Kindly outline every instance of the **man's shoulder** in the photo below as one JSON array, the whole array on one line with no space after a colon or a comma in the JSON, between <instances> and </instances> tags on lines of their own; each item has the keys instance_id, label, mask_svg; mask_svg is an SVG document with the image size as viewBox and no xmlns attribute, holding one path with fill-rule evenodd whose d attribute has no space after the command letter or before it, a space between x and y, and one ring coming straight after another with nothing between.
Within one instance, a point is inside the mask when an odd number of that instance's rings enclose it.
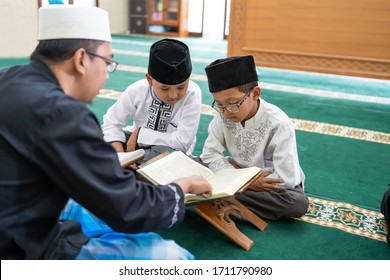
<instances>
[{"instance_id":1,"label":"man's shoulder","mask_svg":"<svg viewBox=\"0 0 390 280\"><path fill-rule=\"evenodd\" d=\"M4 79L6 80L15 79L15 76L24 74L26 66L27 65L16 65L2 69L0 69L0 80Z\"/></svg>"},{"instance_id":2,"label":"man's shoulder","mask_svg":"<svg viewBox=\"0 0 390 280\"><path fill-rule=\"evenodd\" d=\"M0 69L0 81L3 76L8 70L8 68L4 69Z\"/></svg>"}]
</instances>

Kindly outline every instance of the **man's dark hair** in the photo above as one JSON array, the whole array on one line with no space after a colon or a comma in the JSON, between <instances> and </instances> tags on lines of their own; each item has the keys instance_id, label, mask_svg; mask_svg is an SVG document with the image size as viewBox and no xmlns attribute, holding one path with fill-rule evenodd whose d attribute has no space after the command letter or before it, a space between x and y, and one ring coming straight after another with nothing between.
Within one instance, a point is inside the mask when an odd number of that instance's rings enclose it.
<instances>
[{"instance_id":1,"label":"man's dark hair","mask_svg":"<svg viewBox=\"0 0 390 280\"><path fill-rule=\"evenodd\" d=\"M258 82L256 80L255 82L251 82L237 87L237 89L241 92L246 93L252 90L257 86L258 86Z\"/></svg>"},{"instance_id":2,"label":"man's dark hair","mask_svg":"<svg viewBox=\"0 0 390 280\"><path fill-rule=\"evenodd\" d=\"M30 57L31 60L36 60L40 61L45 60L49 60L55 62L59 62L64 61L71 58L78 49L83 48L88 52L95 52L100 45L104 43L104 41L85 39L55 39L53 40L45 40L39 41L38 45L33 52Z\"/></svg>"}]
</instances>

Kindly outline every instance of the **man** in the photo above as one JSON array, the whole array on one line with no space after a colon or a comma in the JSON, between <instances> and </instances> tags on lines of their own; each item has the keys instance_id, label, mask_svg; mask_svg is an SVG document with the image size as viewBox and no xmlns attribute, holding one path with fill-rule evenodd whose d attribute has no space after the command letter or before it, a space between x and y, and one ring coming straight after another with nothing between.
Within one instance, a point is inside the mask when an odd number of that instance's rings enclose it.
<instances>
[{"instance_id":1,"label":"man","mask_svg":"<svg viewBox=\"0 0 390 280\"><path fill-rule=\"evenodd\" d=\"M183 198L186 193L210 195L211 187L206 181L199 177L184 178L165 186L157 187L137 181L133 172L121 168L115 151L112 146L104 141L98 121L84 104L92 102L108 78L108 72L113 72L118 64L112 58L111 40L107 13L99 8L68 5L54 5L39 9L39 43L33 53L29 64L10 68L0 73L0 235L0 259L148 259L194 258L187 251L153 233L136 235L126 233L146 232L171 227L182 220L185 212ZM108 224L116 232L89 239L83 234L79 223L71 220L58 221L59 214L70 197Z\"/></svg>"}]
</instances>

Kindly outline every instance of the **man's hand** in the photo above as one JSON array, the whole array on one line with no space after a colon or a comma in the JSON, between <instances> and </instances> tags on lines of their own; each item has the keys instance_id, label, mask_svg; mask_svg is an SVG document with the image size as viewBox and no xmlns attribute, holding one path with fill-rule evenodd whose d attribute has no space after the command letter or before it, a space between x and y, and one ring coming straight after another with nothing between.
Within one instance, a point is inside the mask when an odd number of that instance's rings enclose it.
<instances>
[{"instance_id":1,"label":"man's hand","mask_svg":"<svg viewBox=\"0 0 390 280\"><path fill-rule=\"evenodd\" d=\"M273 173L269 172L264 172L260 174L259 178L255 181L247 188L248 190L259 191L270 191L282 188L283 186L276 185L284 182L280 179L268 178L266 177Z\"/></svg>"},{"instance_id":2,"label":"man's hand","mask_svg":"<svg viewBox=\"0 0 390 280\"><path fill-rule=\"evenodd\" d=\"M212 192L212 187L203 177L195 175L192 176L188 177L180 178L174 181L174 183L178 184L181 188L184 194L184 195L188 193L204 196L202 197L207 198L211 196Z\"/></svg>"},{"instance_id":3,"label":"man's hand","mask_svg":"<svg viewBox=\"0 0 390 280\"><path fill-rule=\"evenodd\" d=\"M137 142L138 133L140 128L136 128L132 133L127 143L127 146L126 151L129 152L136 150Z\"/></svg>"},{"instance_id":4,"label":"man's hand","mask_svg":"<svg viewBox=\"0 0 390 280\"><path fill-rule=\"evenodd\" d=\"M137 164L138 163L133 163L129 165L128 168L134 171L138 170L139 168Z\"/></svg>"}]
</instances>

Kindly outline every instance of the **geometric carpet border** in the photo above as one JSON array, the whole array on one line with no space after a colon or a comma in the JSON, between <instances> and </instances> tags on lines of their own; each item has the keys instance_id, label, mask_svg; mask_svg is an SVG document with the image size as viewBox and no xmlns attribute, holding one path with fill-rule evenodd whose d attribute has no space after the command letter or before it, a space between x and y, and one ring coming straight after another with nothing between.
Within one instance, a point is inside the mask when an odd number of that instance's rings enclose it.
<instances>
[{"instance_id":1,"label":"geometric carpet border","mask_svg":"<svg viewBox=\"0 0 390 280\"><path fill-rule=\"evenodd\" d=\"M309 132L335 136L353 139L385 144L390 144L390 134L382 132L364 129L350 127L332 124L305 120L295 119L291 118L291 122L292 121L296 130L305 131Z\"/></svg>"},{"instance_id":2,"label":"geometric carpet border","mask_svg":"<svg viewBox=\"0 0 390 280\"><path fill-rule=\"evenodd\" d=\"M308 210L306 214L300 218L295 219L318 225L335 228L349 233L381 241L386 242L386 237L388 230L384 216L380 213L355 206L351 204L339 202L335 202L317 198L309 197L309 201L310 201Z\"/></svg>"}]
</instances>

